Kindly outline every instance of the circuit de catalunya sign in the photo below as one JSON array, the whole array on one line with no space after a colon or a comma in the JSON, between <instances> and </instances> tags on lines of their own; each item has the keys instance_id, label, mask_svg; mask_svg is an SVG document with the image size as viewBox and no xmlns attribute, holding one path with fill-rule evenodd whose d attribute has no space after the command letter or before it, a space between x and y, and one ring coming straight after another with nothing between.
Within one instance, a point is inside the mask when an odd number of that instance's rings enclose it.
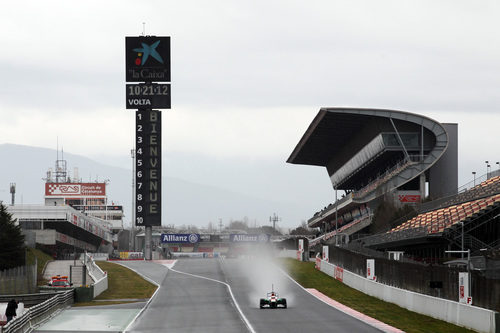
<instances>
[{"instance_id":1,"label":"circuit de catalunya sign","mask_svg":"<svg viewBox=\"0 0 500 333\"><path fill-rule=\"evenodd\" d=\"M230 237L230 241L233 242L269 242L270 239L270 235L266 234L231 234Z\"/></svg>"},{"instance_id":2,"label":"circuit de catalunya sign","mask_svg":"<svg viewBox=\"0 0 500 333\"><path fill-rule=\"evenodd\" d=\"M198 243L200 239L200 235L198 234L161 234L161 243L190 243L195 244L193 243Z\"/></svg>"}]
</instances>

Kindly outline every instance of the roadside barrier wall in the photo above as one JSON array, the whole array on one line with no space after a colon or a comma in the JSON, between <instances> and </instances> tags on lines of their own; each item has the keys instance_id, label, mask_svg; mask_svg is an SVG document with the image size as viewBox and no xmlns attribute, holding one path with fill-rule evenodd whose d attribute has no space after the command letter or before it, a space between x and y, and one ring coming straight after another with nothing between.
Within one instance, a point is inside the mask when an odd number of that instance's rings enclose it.
<instances>
[{"instance_id":1,"label":"roadside barrier wall","mask_svg":"<svg viewBox=\"0 0 500 333\"><path fill-rule=\"evenodd\" d=\"M95 298L103 292L108 289L108 279L107 274L103 271L101 269L95 262L92 256L85 252L84 262L87 268L87 270L94 282L93 285L93 297Z\"/></svg>"},{"instance_id":2,"label":"roadside barrier wall","mask_svg":"<svg viewBox=\"0 0 500 333\"><path fill-rule=\"evenodd\" d=\"M173 258L216 258L220 256L220 252L171 252Z\"/></svg>"},{"instance_id":3,"label":"roadside barrier wall","mask_svg":"<svg viewBox=\"0 0 500 333\"><path fill-rule=\"evenodd\" d=\"M278 257L283 258L292 258L296 259L297 257L297 250L283 250L278 253Z\"/></svg>"},{"instance_id":4,"label":"roadside barrier wall","mask_svg":"<svg viewBox=\"0 0 500 333\"><path fill-rule=\"evenodd\" d=\"M347 285L364 293L398 305L409 310L471 329L481 332L494 333L500 332L500 327L495 327L499 324L495 319L500 317L497 312L440 298L417 293L386 285L368 279L353 273L333 264L328 263L327 261L321 260L320 265L320 270L326 274L333 277Z\"/></svg>"}]
</instances>

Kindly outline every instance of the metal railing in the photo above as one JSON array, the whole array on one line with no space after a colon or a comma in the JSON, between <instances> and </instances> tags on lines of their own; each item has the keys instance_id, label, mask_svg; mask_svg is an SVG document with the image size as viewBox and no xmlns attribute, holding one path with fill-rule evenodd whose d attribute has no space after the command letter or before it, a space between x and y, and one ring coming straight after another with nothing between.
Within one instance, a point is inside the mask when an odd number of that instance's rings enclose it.
<instances>
[{"instance_id":1,"label":"metal railing","mask_svg":"<svg viewBox=\"0 0 500 333\"><path fill-rule=\"evenodd\" d=\"M419 211L419 214L435 210L442 208L467 202L479 199L500 193L500 182L496 182L485 187L481 187L477 186L481 183L477 183L476 186L451 195L445 196L435 200L421 204ZM465 188L466 184L460 188Z\"/></svg>"},{"instance_id":2,"label":"metal railing","mask_svg":"<svg viewBox=\"0 0 500 333\"><path fill-rule=\"evenodd\" d=\"M407 229L395 232L378 234L359 239L358 242L361 242L363 246L368 246L386 243L406 239L425 237L427 235L428 229L425 227L416 227L418 228Z\"/></svg>"},{"instance_id":3,"label":"metal railing","mask_svg":"<svg viewBox=\"0 0 500 333\"><path fill-rule=\"evenodd\" d=\"M334 203L331 204L327 207L321 211L317 212L313 217L308 220L308 225L312 223L317 222L318 219L320 219L329 212L335 210L335 207L337 207L347 201L351 199L352 199L353 194L352 192L345 195L345 196L338 200Z\"/></svg>"},{"instance_id":4,"label":"metal railing","mask_svg":"<svg viewBox=\"0 0 500 333\"><path fill-rule=\"evenodd\" d=\"M461 186L457 191L431 201L420 204L417 213L412 212L396 220L391 223L392 226L384 230L383 232L391 230L393 226L399 225L407 221L420 214L454 205L457 205L462 203L479 199L496 194L500 193L500 182L490 185L486 188L474 188L487 179L486 175L476 178L475 182L473 181ZM491 171L490 177L497 174Z\"/></svg>"},{"instance_id":5,"label":"metal railing","mask_svg":"<svg viewBox=\"0 0 500 333\"><path fill-rule=\"evenodd\" d=\"M410 166L420 161L421 160L425 159L426 155L409 155L407 159L399 161L396 165L387 170L381 175L367 185L353 193L353 199L360 199L377 189L381 185L385 183L395 176L403 171Z\"/></svg>"},{"instance_id":6,"label":"metal railing","mask_svg":"<svg viewBox=\"0 0 500 333\"><path fill-rule=\"evenodd\" d=\"M57 293L49 299L41 303L30 308L20 316L16 317L4 326L0 328L0 333L31 332L36 327L51 317L56 312L74 303L74 290L72 289L66 291Z\"/></svg>"}]
</instances>

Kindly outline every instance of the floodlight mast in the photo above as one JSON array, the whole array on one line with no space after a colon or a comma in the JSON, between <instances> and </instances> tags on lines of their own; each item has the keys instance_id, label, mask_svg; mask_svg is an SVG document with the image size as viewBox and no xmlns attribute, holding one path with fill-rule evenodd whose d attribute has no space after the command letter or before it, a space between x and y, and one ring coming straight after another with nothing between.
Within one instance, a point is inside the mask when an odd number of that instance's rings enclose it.
<instances>
[{"instance_id":1,"label":"floodlight mast","mask_svg":"<svg viewBox=\"0 0 500 333\"><path fill-rule=\"evenodd\" d=\"M273 230L276 230L276 226L275 228L276 222L280 222L281 220L282 219L275 214L277 213L273 213L273 216L269 218L269 221L273 223Z\"/></svg>"}]
</instances>

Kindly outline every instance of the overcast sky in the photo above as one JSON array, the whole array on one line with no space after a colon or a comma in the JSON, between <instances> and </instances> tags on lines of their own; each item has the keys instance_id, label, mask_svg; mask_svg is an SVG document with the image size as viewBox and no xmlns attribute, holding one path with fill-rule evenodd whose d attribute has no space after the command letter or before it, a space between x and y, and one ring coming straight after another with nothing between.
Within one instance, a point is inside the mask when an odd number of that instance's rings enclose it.
<instances>
[{"instance_id":1,"label":"overcast sky","mask_svg":"<svg viewBox=\"0 0 500 333\"><path fill-rule=\"evenodd\" d=\"M163 113L163 145L168 151L204 155L220 159L248 159L253 161L285 161L320 108L326 106L389 108L422 114L441 122L459 123L459 184L472 180L471 172L486 173L485 160L500 161L499 129L500 81L500 4L496 1L270 1L101 1L11 1L3 3L0 13L0 117L0 143L12 143L55 148L57 137L66 151L91 157L107 155L106 162L130 168L129 153L134 144L134 113L125 109L125 36L136 36L142 34L144 21L146 35L171 36L172 68L172 109ZM227 189L232 185L218 179ZM287 166L297 168L314 168L309 166Z\"/></svg>"}]
</instances>

